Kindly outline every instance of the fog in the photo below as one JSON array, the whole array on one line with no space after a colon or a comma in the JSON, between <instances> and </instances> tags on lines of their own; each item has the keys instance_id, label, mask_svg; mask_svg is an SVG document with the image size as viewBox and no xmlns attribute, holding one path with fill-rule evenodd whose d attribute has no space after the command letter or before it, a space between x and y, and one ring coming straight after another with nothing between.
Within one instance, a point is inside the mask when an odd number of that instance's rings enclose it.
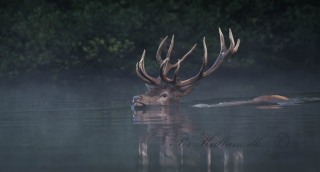
<instances>
[{"instance_id":1,"label":"fog","mask_svg":"<svg viewBox=\"0 0 320 172\"><path fill-rule=\"evenodd\" d=\"M175 110L162 108L145 111L130 111L132 96L142 94L146 89L144 83L137 77L112 77L100 75L88 76L82 78L70 77L58 80L32 78L11 82L1 83L0 90L0 167L1 171L108 171L117 169L130 171L147 170L157 171L177 168L183 171L192 171L196 169L202 169L208 171L234 170L245 171L281 171L285 169L296 171L304 169L313 170L319 167L316 162L319 157L319 110L320 84L318 75L301 73L289 74L285 73L261 75L257 73L251 75L239 73L231 74L222 70L215 75L204 79L198 84L193 92L182 100L180 108ZM297 99L316 98L312 101L299 103L291 106L260 106L262 105L201 108L195 108L191 106L198 103L216 104L222 102L228 102L252 99L258 95L277 94ZM223 140L227 143L241 145L251 145L234 149L222 144ZM214 137L214 141L208 142L208 145L201 145L202 141L208 137ZM274 144L278 136L285 141ZM219 140L221 144L217 147Z\"/></svg>"}]
</instances>

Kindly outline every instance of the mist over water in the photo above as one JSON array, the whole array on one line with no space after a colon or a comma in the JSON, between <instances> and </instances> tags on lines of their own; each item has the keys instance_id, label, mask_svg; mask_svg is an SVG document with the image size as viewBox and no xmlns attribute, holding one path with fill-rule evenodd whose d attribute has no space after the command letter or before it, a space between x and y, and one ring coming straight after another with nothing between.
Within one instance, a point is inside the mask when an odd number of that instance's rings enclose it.
<instances>
[{"instance_id":1,"label":"mist over water","mask_svg":"<svg viewBox=\"0 0 320 172\"><path fill-rule=\"evenodd\" d=\"M175 169L175 171L277 171L315 171L320 168L318 164L320 149L320 121L319 112L320 82L318 76L310 75L273 75L261 77L235 75L231 76L222 76L218 74L217 77L209 77L200 82L192 93L187 97L183 99L180 107L171 109L161 107L150 110L140 111L130 111L132 96L145 92L145 85L137 78L88 77L80 80L72 79L61 81L45 81L31 80L0 84L0 171L134 171L166 171ZM191 107L200 103L209 105L227 102L248 100L257 96L267 94L278 94L301 101L290 106L252 105L200 108Z\"/></svg>"}]
</instances>

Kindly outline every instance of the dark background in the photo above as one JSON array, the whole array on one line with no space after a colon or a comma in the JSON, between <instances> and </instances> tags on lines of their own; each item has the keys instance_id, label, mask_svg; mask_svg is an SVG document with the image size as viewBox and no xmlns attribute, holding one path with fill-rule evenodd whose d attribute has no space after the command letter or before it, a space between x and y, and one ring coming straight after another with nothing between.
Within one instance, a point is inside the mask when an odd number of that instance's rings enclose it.
<instances>
[{"instance_id":1,"label":"dark background","mask_svg":"<svg viewBox=\"0 0 320 172\"><path fill-rule=\"evenodd\" d=\"M225 68L249 71L263 69L271 70L272 69L290 72L299 70L317 74L320 70L319 44L320 8L320 1L296 0L261 1L257 0L201 0L169 1L155 0L151 1L143 0L36 0L1 0L0 5L0 19L1 23L0 38L0 78L18 78L27 74L48 73L53 76L58 76L66 72L75 74L96 73L116 74L130 76L135 74L135 65L142 53L143 49L147 49L146 68L152 73L157 73L158 65L154 59L156 51L161 40L167 35L175 34L176 42L173 55L175 59L180 57L190 49L194 43L198 43L198 50L184 64L183 69L194 68L191 64L201 64L202 50L202 37L206 36L209 53L212 62L219 52L219 41L218 26L222 29L228 43L228 28L232 29L235 38L241 38L241 43L238 53L232 57L222 66Z\"/></svg>"}]
</instances>

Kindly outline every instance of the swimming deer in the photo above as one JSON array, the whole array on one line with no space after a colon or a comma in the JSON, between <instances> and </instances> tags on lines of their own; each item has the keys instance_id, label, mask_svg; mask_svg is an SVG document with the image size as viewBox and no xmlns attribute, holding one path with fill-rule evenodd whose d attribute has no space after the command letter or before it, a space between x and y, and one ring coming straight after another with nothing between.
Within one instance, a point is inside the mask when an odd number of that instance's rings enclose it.
<instances>
[{"instance_id":1,"label":"swimming deer","mask_svg":"<svg viewBox=\"0 0 320 172\"><path fill-rule=\"evenodd\" d=\"M194 76L188 79L184 80L180 80L178 76L179 71L181 63L195 50L196 44L183 56L174 64L170 63L171 54L173 49L174 41L174 35L172 36L170 45L165 58L163 59L161 56L161 52L165 42L168 37L165 37L160 44L157 51L156 55L156 59L160 66L160 76L156 78L153 77L148 74L145 69L144 62L146 51L144 50L142 54L141 59L136 65L136 72L139 78L141 78L146 84L149 90L145 93L141 95L134 96L132 101L134 108L147 106L154 105L160 105L165 106L179 103L181 97L185 96L191 93L195 85L199 81L203 78L207 77L216 71L226 58L232 54L236 53L239 47L240 43L240 38L235 43L231 29L229 29L229 34L230 44L229 48L226 48L224 36L220 28L219 27L220 43L220 52L218 56L213 65L209 69L207 66L208 58L207 45L206 47L205 36L203 39L203 45L204 53L202 61L202 65L199 72ZM285 97L277 95L269 95L257 97L251 100L247 101L238 102L237 106L240 102L240 104L257 103L265 102L274 103L278 101L285 101L289 99ZM173 77L171 78L168 77L168 73L174 70Z\"/></svg>"}]
</instances>

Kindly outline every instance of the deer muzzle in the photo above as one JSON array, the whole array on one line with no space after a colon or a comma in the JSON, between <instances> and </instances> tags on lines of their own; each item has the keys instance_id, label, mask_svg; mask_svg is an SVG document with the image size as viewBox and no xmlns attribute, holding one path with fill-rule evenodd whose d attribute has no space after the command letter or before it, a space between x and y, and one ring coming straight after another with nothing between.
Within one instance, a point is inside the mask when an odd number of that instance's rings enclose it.
<instances>
[{"instance_id":1,"label":"deer muzzle","mask_svg":"<svg viewBox=\"0 0 320 172\"><path fill-rule=\"evenodd\" d=\"M134 96L132 100L133 106L144 106L145 104L141 102L142 98L141 96Z\"/></svg>"}]
</instances>

